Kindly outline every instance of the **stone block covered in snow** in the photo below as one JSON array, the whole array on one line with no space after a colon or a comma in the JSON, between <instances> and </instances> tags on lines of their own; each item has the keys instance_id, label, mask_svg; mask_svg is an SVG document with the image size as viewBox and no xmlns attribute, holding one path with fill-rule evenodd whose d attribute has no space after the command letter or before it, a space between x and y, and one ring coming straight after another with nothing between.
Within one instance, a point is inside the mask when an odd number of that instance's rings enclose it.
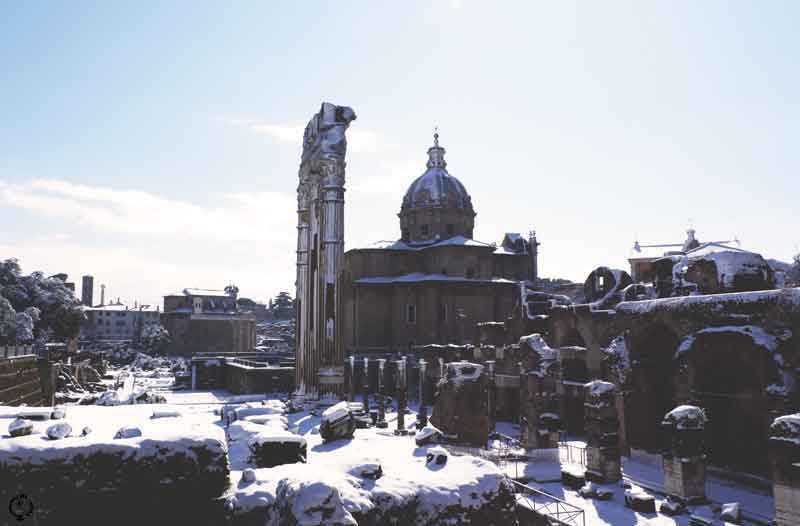
<instances>
[{"instance_id":1,"label":"stone block covered in snow","mask_svg":"<svg viewBox=\"0 0 800 526\"><path fill-rule=\"evenodd\" d=\"M432 424L446 434L456 436L458 441L484 447L488 438L490 424L488 413L488 380L482 365L463 362L448 363L446 375L437 386L433 414L430 420Z\"/></svg>"},{"instance_id":2,"label":"stone block covered in snow","mask_svg":"<svg viewBox=\"0 0 800 526\"><path fill-rule=\"evenodd\" d=\"M17 493L34 491L41 497L35 502L42 521L49 517L59 524L87 524L102 514L97 510L108 510L104 521L114 523L114 516L131 517L157 502L180 508L181 504L209 502L223 494L227 487L229 470L225 438L220 428L210 425L188 429L174 426L157 426L155 420L147 435L115 441L110 435L95 433L84 436L65 436L57 440L48 440L40 433L13 438L0 439L0 497L7 500ZM69 425L62 421L57 425Z\"/></svg>"},{"instance_id":3,"label":"stone block covered in snow","mask_svg":"<svg viewBox=\"0 0 800 526\"><path fill-rule=\"evenodd\" d=\"M350 409L348 402L344 401L331 406L322 413L322 421L320 425L320 434L325 442L341 439L352 438L356 428L356 424L355 419Z\"/></svg>"}]
</instances>

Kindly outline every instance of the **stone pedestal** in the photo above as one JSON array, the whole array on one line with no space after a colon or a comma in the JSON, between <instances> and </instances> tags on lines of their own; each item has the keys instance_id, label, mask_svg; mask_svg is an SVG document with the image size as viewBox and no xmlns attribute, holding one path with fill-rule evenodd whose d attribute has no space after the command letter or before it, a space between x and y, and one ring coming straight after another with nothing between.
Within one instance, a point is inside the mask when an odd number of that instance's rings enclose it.
<instances>
[{"instance_id":1,"label":"stone pedestal","mask_svg":"<svg viewBox=\"0 0 800 526\"><path fill-rule=\"evenodd\" d=\"M775 507L775 526L794 526L800 524L800 413L781 417L775 420L770 428L769 451L769 458L773 484L773 491Z\"/></svg>"},{"instance_id":2,"label":"stone pedestal","mask_svg":"<svg viewBox=\"0 0 800 526\"><path fill-rule=\"evenodd\" d=\"M427 362L423 359L419 359L419 403L417 429L423 429L428 424L427 403L425 396L425 386Z\"/></svg>"},{"instance_id":3,"label":"stone pedestal","mask_svg":"<svg viewBox=\"0 0 800 526\"><path fill-rule=\"evenodd\" d=\"M696 504L705 502L706 462L704 439L706 420L705 411L695 406L683 405L675 408L664 417L661 426L663 435L662 464L664 475L664 485L668 494L688 504Z\"/></svg>"},{"instance_id":4,"label":"stone pedestal","mask_svg":"<svg viewBox=\"0 0 800 526\"><path fill-rule=\"evenodd\" d=\"M677 497L690 504L697 504L706 501L705 487L706 473L706 464L705 457L697 458L684 458L664 456L662 460L665 490L669 495Z\"/></svg>"},{"instance_id":5,"label":"stone pedestal","mask_svg":"<svg viewBox=\"0 0 800 526\"><path fill-rule=\"evenodd\" d=\"M618 431L619 423L617 417L615 398L616 387L610 383L597 380L585 384L586 396L584 405L585 413L585 427L588 435L586 455L587 454L586 479L593 482L604 483L617 482L621 477L620 451L618 441Z\"/></svg>"}]
</instances>

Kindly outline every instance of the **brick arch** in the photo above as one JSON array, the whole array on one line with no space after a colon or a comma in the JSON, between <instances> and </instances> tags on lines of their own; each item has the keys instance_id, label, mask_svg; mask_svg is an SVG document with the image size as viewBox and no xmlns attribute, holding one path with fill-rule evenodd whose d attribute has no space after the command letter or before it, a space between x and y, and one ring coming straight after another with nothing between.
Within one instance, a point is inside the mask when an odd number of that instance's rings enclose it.
<instances>
[{"instance_id":1,"label":"brick arch","mask_svg":"<svg viewBox=\"0 0 800 526\"><path fill-rule=\"evenodd\" d=\"M735 330L723 331L713 332L702 331L691 337L685 349L676 360L681 372L677 379L680 391L688 394L691 402L706 409L709 420L707 439L709 460L713 464L749 472L767 472L767 434L769 423L769 408L765 388L778 377L779 372L771 351L745 332Z\"/></svg>"},{"instance_id":2,"label":"brick arch","mask_svg":"<svg viewBox=\"0 0 800 526\"><path fill-rule=\"evenodd\" d=\"M630 331L626 336L626 340L631 366L624 392L626 435L629 447L656 452L661 445L659 427L664 415L675 406L674 378L675 370L674 356L682 338L673 329L663 323L653 323Z\"/></svg>"}]
</instances>

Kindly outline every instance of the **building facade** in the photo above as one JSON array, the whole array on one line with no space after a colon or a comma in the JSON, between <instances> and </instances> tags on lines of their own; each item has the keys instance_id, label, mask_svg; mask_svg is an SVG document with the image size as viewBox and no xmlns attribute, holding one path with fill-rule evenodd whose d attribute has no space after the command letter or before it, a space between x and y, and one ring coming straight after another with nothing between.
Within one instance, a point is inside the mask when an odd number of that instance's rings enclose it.
<instances>
[{"instance_id":1,"label":"building facade","mask_svg":"<svg viewBox=\"0 0 800 526\"><path fill-rule=\"evenodd\" d=\"M400 212L400 240L386 241L346 252L344 259L343 284L344 343L348 353L387 352L405 351L419 345L473 342L476 322L507 319L521 303L520 282L536 282L538 242L533 232L527 239L518 233L507 233L499 245L473 240L475 212L471 197L462 183L447 171L444 148L440 146L435 133L433 146L428 149L427 170L411 184L402 201Z\"/></svg>"},{"instance_id":2,"label":"building facade","mask_svg":"<svg viewBox=\"0 0 800 526\"><path fill-rule=\"evenodd\" d=\"M144 305L139 307L131 308L122 304L114 304L84 308L86 318L81 327L80 338L88 340L133 341L138 339L146 328L150 326L156 326L160 324L160 308Z\"/></svg>"},{"instance_id":3,"label":"building facade","mask_svg":"<svg viewBox=\"0 0 800 526\"><path fill-rule=\"evenodd\" d=\"M171 354L187 356L200 352L223 353L240 353L253 351L256 345L255 318L252 314L239 312L235 296L224 291L218 290L185 288L182 292L164 296L164 311L161 317L161 323L168 332L172 340L167 350Z\"/></svg>"}]
</instances>

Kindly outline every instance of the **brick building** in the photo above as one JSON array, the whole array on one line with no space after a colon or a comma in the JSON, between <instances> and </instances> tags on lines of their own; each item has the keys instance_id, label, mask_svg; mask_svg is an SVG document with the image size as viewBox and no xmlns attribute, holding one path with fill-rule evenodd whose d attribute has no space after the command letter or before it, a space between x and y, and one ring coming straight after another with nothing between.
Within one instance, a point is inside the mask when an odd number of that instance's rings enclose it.
<instances>
[{"instance_id":1,"label":"brick building","mask_svg":"<svg viewBox=\"0 0 800 526\"><path fill-rule=\"evenodd\" d=\"M172 338L168 350L170 354L189 355L199 352L221 352L228 353L253 351L255 347L255 317L250 313L243 313L238 310L236 298L225 291L217 290L186 288L182 292L164 296L164 311L161 317L161 322Z\"/></svg>"},{"instance_id":2,"label":"brick building","mask_svg":"<svg viewBox=\"0 0 800 526\"><path fill-rule=\"evenodd\" d=\"M473 239L475 213L471 197L462 183L447 172L444 157L445 149L439 145L436 133L433 146L428 150L427 171L411 184L403 199L400 213L400 240L385 241L363 248L349 250L345 254L343 276L343 336L347 353L400 351L416 345L472 342L475 323L490 320L505 320L520 303L520 282L537 278L537 242L533 232L528 239L516 233L506 233L500 245L485 243Z\"/></svg>"}]
</instances>

